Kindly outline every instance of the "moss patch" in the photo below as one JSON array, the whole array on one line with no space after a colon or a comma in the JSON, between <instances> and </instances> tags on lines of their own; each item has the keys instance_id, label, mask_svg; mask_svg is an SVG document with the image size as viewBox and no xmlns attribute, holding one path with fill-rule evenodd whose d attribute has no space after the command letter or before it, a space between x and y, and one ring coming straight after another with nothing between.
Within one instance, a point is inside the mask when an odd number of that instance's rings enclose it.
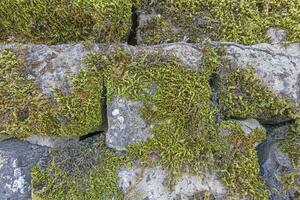
<instances>
[{"instance_id":1,"label":"moss patch","mask_svg":"<svg viewBox=\"0 0 300 200\"><path fill-rule=\"evenodd\" d=\"M288 40L292 42L300 40L300 26L299 22L300 12L300 6L298 0L271 0L267 1L261 0L248 0L244 1L236 0L181 0L175 1L171 0L159 1L141 0L140 7L149 14L152 14L152 7L161 15L155 17L150 20L149 25L139 27L141 34L143 43L148 44L179 41L187 36L191 41L195 41L208 37L213 40L220 41L233 41L245 44L253 44L267 41L265 34L270 27L276 27L285 29L288 33Z\"/></svg>"},{"instance_id":2,"label":"moss patch","mask_svg":"<svg viewBox=\"0 0 300 200\"><path fill-rule=\"evenodd\" d=\"M96 59L94 54L89 55L86 59L85 66L79 73L72 78L73 87L71 94L64 94L58 90L54 92L54 98L52 99L42 94L37 87L35 81L27 79L29 69L18 57L16 53L8 50L4 50L0 57L0 105L0 119L2 123L0 125L0 132L18 137L26 137L31 134L50 135L83 135L100 127L102 123L101 106L102 86L103 82L100 70L96 66Z\"/></svg>"},{"instance_id":3,"label":"moss patch","mask_svg":"<svg viewBox=\"0 0 300 200\"><path fill-rule=\"evenodd\" d=\"M133 56L123 51L119 51L113 55L102 57L106 67L106 78L108 94L109 99L115 95L120 96L137 101L142 101L145 105L142 111L145 119L155 127L152 130L155 138L140 145L135 145L131 147L130 152L135 155L141 158L143 162L147 163L151 162L151 157L150 152L156 152L160 158L160 162L175 172L180 172L184 164L189 165L193 168L199 165L208 165L210 158L217 145L213 145L213 141L207 142L210 136L215 135L214 121L215 109L210 101L211 91L208 80L214 69L201 73L196 73L183 67L175 58L164 60L160 59L158 54L145 54L141 56ZM199 163L196 158L201 154L203 157L203 162ZM154 94L149 91L152 86L156 90Z\"/></svg>"},{"instance_id":4,"label":"moss patch","mask_svg":"<svg viewBox=\"0 0 300 200\"><path fill-rule=\"evenodd\" d=\"M117 155L106 147L105 146L105 138L101 136L100 138L94 139L91 145L85 144L58 150L52 150L50 163L46 166L40 165L35 167L32 172L33 193L37 196L44 200L51 200L72 199L76 200L101 199L110 199L123 200L123 195L121 190L118 186L117 171L122 165L130 163L130 159L124 155Z\"/></svg>"},{"instance_id":5,"label":"moss patch","mask_svg":"<svg viewBox=\"0 0 300 200\"><path fill-rule=\"evenodd\" d=\"M145 119L153 126L152 131L154 137L143 143L129 146L129 151L132 156L140 158L142 163L147 166L161 164L169 170L170 183L184 172L194 173L200 175L202 169L217 171L230 191L230 195L234 197L238 196L267 199L269 193L259 175L259 167L254 144L261 142L266 134L260 130L256 130L246 137L237 123L230 123L218 124L215 119L216 109L210 100L212 93L209 83L210 77L215 73L220 63L213 48L207 48L203 60L203 64L207 70L203 72L195 72L185 68L176 58L161 59L157 54L146 54L133 56L123 51L118 51L113 54L103 56L102 61L106 67L105 72L109 101L115 96L121 96L136 101L144 102L142 113ZM233 134L226 137L218 135L219 127L227 127ZM155 92L151 91L154 86Z\"/></svg>"},{"instance_id":6,"label":"moss patch","mask_svg":"<svg viewBox=\"0 0 300 200\"><path fill-rule=\"evenodd\" d=\"M296 119L296 121L295 123L291 128L284 139L281 142L280 140L280 145L283 151L287 153L291 159L293 163L293 164L296 168L299 164L300 166L300 150L299 152L300 144L300 119Z\"/></svg>"},{"instance_id":7,"label":"moss patch","mask_svg":"<svg viewBox=\"0 0 300 200\"><path fill-rule=\"evenodd\" d=\"M131 26L131 0L66 0L26 0L22 1L8 0L1 0L0 5L0 25L5 31L0 33L0 40L4 40L8 39L20 42L29 41L39 43L60 43L73 42L91 39L97 42L119 42L124 40Z\"/></svg>"},{"instance_id":8,"label":"moss patch","mask_svg":"<svg viewBox=\"0 0 300 200\"><path fill-rule=\"evenodd\" d=\"M222 157L220 161L220 167L221 171L220 175L225 184L229 189L230 196L237 198L248 196L252 197L256 199L268 199L269 194L270 194L266 187L265 183L260 175L258 158L257 153L255 149L255 145L261 143L266 136L265 130L261 129L256 129L252 131L249 135L245 135L240 124L235 121L223 121L220 125L220 129L226 130L230 132L230 136L225 136L228 146L227 151L223 152Z\"/></svg>"}]
</instances>

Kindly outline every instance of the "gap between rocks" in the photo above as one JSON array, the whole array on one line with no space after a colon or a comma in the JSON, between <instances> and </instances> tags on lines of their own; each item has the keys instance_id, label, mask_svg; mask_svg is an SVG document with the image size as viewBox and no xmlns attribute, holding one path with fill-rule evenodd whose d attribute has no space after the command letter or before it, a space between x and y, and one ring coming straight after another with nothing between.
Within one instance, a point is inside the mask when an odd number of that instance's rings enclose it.
<instances>
[{"instance_id":1,"label":"gap between rocks","mask_svg":"<svg viewBox=\"0 0 300 200\"><path fill-rule=\"evenodd\" d=\"M134 6L133 5L131 11L132 15L131 17L132 23L131 30L129 34L127 42L129 45L136 46L137 44L137 29L139 24L138 21L138 16L139 18L137 8Z\"/></svg>"},{"instance_id":2,"label":"gap between rocks","mask_svg":"<svg viewBox=\"0 0 300 200\"><path fill-rule=\"evenodd\" d=\"M102 127L98 130L92 132L86 135L79 137L79 141L82 141L95 136L98 135L103 134L107 131L108 127L107 110L107 90L106 85L104 79L103 81L102 92L101 103L102 107L101 111L102 115Z\"/></svg>"}]
</instances>

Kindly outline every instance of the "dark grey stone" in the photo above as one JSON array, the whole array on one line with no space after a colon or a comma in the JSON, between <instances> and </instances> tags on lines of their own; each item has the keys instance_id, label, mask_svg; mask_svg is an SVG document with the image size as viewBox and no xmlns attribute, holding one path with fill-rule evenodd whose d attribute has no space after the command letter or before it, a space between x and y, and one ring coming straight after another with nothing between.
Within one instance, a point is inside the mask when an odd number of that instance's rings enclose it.
<instances>
[{"instance_id":1,"label":"dark grey stone","mask_svg":"<svg viewBox=\"0 0 300 200\"><path fill-rule=\"evenodd\" d=\"M31 144L27 142L22 141L15 139L8 139L0 143L0 200L27 200L31 199L31 177L30 175L32 167L44 156L46 156L47 152L47 148Z\"/></svg>"}]
</instances>

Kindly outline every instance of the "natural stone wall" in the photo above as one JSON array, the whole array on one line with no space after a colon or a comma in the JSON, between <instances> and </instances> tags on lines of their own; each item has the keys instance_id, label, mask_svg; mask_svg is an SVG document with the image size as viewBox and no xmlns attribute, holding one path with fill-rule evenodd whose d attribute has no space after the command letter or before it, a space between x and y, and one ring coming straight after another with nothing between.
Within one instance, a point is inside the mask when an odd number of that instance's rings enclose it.
<instances>
[{"instance_id":1,"label":"natural stone wall","mask_svg":"<svg viewBox=\"0 0 300 200\"><path fill-rule=\"evenodd\" d=\"M21 1L3 0L0 4L0 58L0 200L57 200L66 199L79 200L83 199L98 200L137 200L242 199L298 200L300 196L300 54L299 0L248 1L191 0L165 1L147 0L77 0L73 1L53 0L25 0Z\"/></svg>"},{"instance_id":2,"label":"natural stone wall","mask_svg":"<svg viewBox=\"0 0 300 200\"><path fill-rule=\"evenodd\" d=\"M142 0L139 6L139 12L138 43L143 44L154 44L180 41L184 40L194 42L201 40L228 41L233 41L245 44L261 43L270 40L266 35L267 30L272 27L279 27L286 30L288 40L292 42L299 41L300 32L299 25L299 4L298 0L284 1L286 0L278 0L263 2L255 0L244 1L234 0L226 0L222 1L216 0L180 0L174 1L170 0L158 1Z\"/></svg>"}]
</instances>

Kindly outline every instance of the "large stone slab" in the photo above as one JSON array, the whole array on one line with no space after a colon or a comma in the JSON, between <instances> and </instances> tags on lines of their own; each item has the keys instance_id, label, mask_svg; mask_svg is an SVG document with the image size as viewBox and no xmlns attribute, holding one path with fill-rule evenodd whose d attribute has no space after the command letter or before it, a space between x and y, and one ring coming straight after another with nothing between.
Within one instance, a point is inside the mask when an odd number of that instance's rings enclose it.
<instances>
[{"instance_id":1,"label":"large stone slab","mask_svg":"<svg viewBox=\"0 0 300 200\"><path fill-rule=\"evenodd\" d=\"M224 199L226 195L227 191L226 187L219 181L215 175L207 173L202 176L203 177L185 174L177 180L171 191L168 187L168 171L161 166L155 166L157 167L145 168L138 167L130 169L122 169L118 172L119 180L119 185L125 193L125 198L129 200L140 199L156 200L160 199L162 200L177 199L204 198L206 193L212 195L216 199Z\"/></svg>"},{"instance_id":2,"label":"large stone slab","mask_svg":"<svg viewBox=\"0 0 300 200\"><path fill-rule=\"evenodd\" d=\"M233 66L237 68L243 69L248 68L253 68L255 73L263 83L271 89L275 93L282 97L287 97L291 98L294 102L299 103L300 101L300 45L298 42L293 44L285 45L280 44L276 45L268 44L258 44L249 46L245 46L238 44L228 44L227 54L229 58L233 61Z\"/></svg>"}]
</instances>

